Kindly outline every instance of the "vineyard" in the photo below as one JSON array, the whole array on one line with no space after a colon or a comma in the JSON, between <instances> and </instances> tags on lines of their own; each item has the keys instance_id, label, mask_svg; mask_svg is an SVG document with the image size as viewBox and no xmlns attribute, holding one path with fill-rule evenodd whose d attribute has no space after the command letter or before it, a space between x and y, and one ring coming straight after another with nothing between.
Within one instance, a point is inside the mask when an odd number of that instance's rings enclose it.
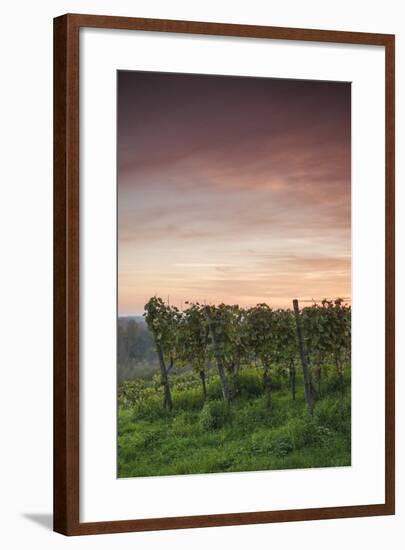
<instances>
[{"instance_id":1,"label":"vineyard","mask_svg":"<svg viewBox=\"0 0 405 550\"><path fill-rule=\"evenodd\" d=\"M350 389L351 307L341 299L327 300L304 307L295 299L292 309L274 309L263 303L250 308L221 304L217 306L186 302L186 308L181 310L153 296L145 306L144 318L154 344L159 371L151 379L123 380L118 389L118 477L316 467L350 465Z\"/></svg>"}]
</instances>

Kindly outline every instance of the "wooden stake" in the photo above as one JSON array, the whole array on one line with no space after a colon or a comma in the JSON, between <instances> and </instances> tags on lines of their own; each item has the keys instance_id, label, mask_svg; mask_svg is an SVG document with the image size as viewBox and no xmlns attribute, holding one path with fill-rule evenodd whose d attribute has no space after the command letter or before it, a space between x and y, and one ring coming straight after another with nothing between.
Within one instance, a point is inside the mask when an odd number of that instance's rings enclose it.
<instances>
[{"instance_id":1,"label":"wooden stake","mask_svg":"<svg viewBox=\"0 0 405 550\"><path fill-rule=\"evenodd\" d=\"M299 309L298 300L294 298L293 305L295 317L297 334L299 350L303 374L304 382L304 387L306 403L311 416L313 414L314 402L311 386L310 374L304 344L302 332L301 321Z\"/></svg>"}]
</instances>

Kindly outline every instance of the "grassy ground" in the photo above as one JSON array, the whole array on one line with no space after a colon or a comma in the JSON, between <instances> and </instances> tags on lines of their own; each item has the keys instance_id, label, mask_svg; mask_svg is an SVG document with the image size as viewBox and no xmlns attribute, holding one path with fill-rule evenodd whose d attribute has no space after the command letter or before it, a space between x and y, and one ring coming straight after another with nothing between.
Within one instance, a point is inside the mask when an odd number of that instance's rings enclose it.
<instances>
[{"instance_id":1,"label":"grassy ground","mask_svg":"<svg viewBox=\"0 0 405 550\"><path fill-rule=\"evenodd\" d=\"M274 390L271 410L267 405L259 374L252 369L241 373L239 394L228 407L221 399L218 381L214 377L209 384L209 399L204 406L198 382L173 390L174 407L172 413L162 409L160 392L139 403L118 407L118 477L128 477L264 470L276 469L348 466L351 462L350 441L350 380L346 380L345 394L343 400L336 387L336 382L333 377L324 383L323 396L317 401L313 418L307 414L301 383L297 383L297 399L292 401L287 385L279 383L279 388Z\"/></svg>"}]
</instances>

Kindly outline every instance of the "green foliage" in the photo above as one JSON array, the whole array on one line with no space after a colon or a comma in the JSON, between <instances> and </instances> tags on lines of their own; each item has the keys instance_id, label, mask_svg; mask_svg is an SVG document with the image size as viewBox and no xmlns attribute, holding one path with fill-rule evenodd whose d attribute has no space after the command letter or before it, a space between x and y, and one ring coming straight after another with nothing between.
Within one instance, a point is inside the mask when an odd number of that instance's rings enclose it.
<instances>
[{"instance_id":1,"label":"green foliage","mask_svg":"<svg viewBox=\"0 0 405 550\"><path fill-rule=\"evenodd\" d=\"M149 299L145 307L145 312L144 316L148 327L153 335L156 345L159 346L166 359L169 364L175 363L178 358L179 353L178 338L178 324L181 319L181 314L178 308L165 304L161 298L155 296Z\"/></svg>"},{"instance_id":2,"label":"green foliage","mask_svg":"<svg viewBox=\"0 0 405 550\"><path fill-rule=\"evenodd\" d=\"M147 381L141 380L135 380L124 382L118 386L118 403L121 408L127 408L148 401L150 397L156 397L156 391L155 387Z\"/></svg>"},{"instance_id":3,"label":"green foliage","mask_svg":"<svg viewBox=\"0 0 405 550\"><path fill-rule=\"evenodd\" d=\"M302 309L300 313L307 352L311 369L322 366L322 391L316 403L313 416L308 415L304 397L302 374L298 367L296 375L296 400L290 394L290 373L299 363L294 315L291 310L275 310L264 304L246 309L233 305L206 306L198 303L188 304L183 312L154 297L145 305L145 321L154 337L155 345L162 353L167 377L170 384L173 407L169 409L162 406L162 372L152 378L119 383L118 392L118 477L337 466L349 465L351 460L350 367L350 307L338 300ZM223 368L232 399L229 403L224 400L219 365ZM272 406L268 407L268 387L264 382L266 376L271 382ZM201 375L206 380L207 396L203 391Z\"/></svg>"},{"instance_id":4,"label":"green foliage","mask_svg":"<svg viewBox=\"0 0 405 550\"><path fill-rule=\"evenodd\" d=\"M170 413L164 408L162 408L161 400L157 395L145 399L135 405L132 410L133 414L133 419L134 421L142 419L152 421L156 420L170 416Z\"/></svg>"},{"instance_id":5,"label":"green foliage","mask_svg":"<svg viewBox=\"0 0 405 550\"><path fill-rule=\"evenodd\" d=\"M291 453L294 449L294 445L293 440L289 434L283 435L275 436L272 444L271 451L278 457L283 457Z\"/></svg>"},{"instance_id":6,"label":"green foliage","mask_svg":"<svg viewBox=\"0 0 405 550\"><path fill-rule=\"evenodd\" d=\"M319 365L326 363L334 362L339 376L343 373L343 365L342 361L350 362L351 338L351 307L345 304L342 299L337 299L333 302L325 299L320 306L317 304L304 308L301 313L307 351L312 364Z\"/></svg>"},{"instance_id":7,"label":"green foliage","mask_svg":"<svg viewBox=\"0 0 405 550\"><path fill-rule=\"evenodd\" d=\"M182 365L189 365L198 373L202 372L205 368L208 339L208 329L203 312L201 304L190 304L188 308L183 312L179 319L178 328L178 343L180 351L179 354Z\"/></svg>"},{"instance_id":8,"label":"green foliage","mask_svg":"<svg viewBox=\"0 0 405 550\"><path fill-rule=\"evenodd\" d=\"M307 415L299 417L295 416L291 418L283 425L273 430L259 431L255 432L252 437L252 449L256 452L273 454L277 457L285 456L290 453L311 446L322 446L327 444L333 432L328 428L319 424Z\"/></svg>"},{"instance_id":9,"label":"green foliage","mask_svg":"<svg viewBox=\"0 0 405 550\"><path fill-rule=\"evenodd\" d=\"M187 392L183 390L179 391L176 389L173 393L174 406L178 411L179 409L186 410L200 410L203 404L203 397L201 391L199 387L188 388Z\"/></svg>"},{"instance_id":10,"label":"green foliage","mask_svg":"<svg viewBox=\"0 0 405 550\"><path fill-rule=\"evenodd\" d=\"M274 311L266 304L259 304L247 311L247 335L249 346L252 350L254 357L261 361L263 367L267 368L271 365L275 346L275 329L276 317Z\"/></svg>"},{"instance_id":11,"label":"green foliage","mask_svg":"<svg viewBox=\"0 0 405 550\"><path fill-rule=\"evenodd\" d=\"M350 436L350 426L351 412L350 399L347 395L343 402L337 398L328 397L319 402L315 410L314 416L319 424L328 428L331 430L340 432L346 435Z\"/></svg>"},{"instance_id":12,"label":"green foliage","mask_svg":"<svg viewBox=\"0 0 405 550\"><path fill-rule=\"evenodd\" d=\"M342 379L334 369L333 371L333 366L326 365L327 375L324 384L325 392L328 396L342 391L342 385L344 390L349 389L350 387L350 372L346 377L345 373L342 381Z\"/></svg>"},{"instance_id":13,"label":"green foliage","mask_svg":"<svg viewBox=\"0 0 405 550\"><path fill-rule=\"evenodd\" d=\"M200 413L199 418L199 425L200 429L204 431L215 430L221 428L225 423L229 422L231 418L231 414L230 409L228 405L222 401L207 401L204 405Z\"/></svg>"},{"instance_id":14,"label":"green foliage","mask_svg":"<svg viewBox=\"0 0 405 550\"><path fill-rule=\"evenodd\" d=\"M199 412L179 411L174 415L173 420L171 426L172 433L177 437L181 437L187 435L191 435L195 429L195 425L198 419Z\"/></svg>"},{"instance_id":15,"label":"green foliage","mask_svg":"<svg viewBox=\"0 0 405 550\"><path fill-rule=\"evenodd\" d=\"M297 399L293 402L285 385L274 393L273 406L269 413L264 394L252 395L261 385L260 369L245 368L240 373L242 387L249 388L251 383L254 391L234 399L229 407L222 401L220 393L217 399L209 399L204 405L199 390L199 381L193 371L172 377L174 407L171 413L163 409L158 391L149 382L147 398L131 407L118 407L118 469L120 477L201 473L228 471L249 471L273 469L339 466L350 464L350 396L348 392L343 403L338 392L318 400L313 418L308 416L302 391L297 394ZM209 387L219 387L218 375L209 371ZM251 382L255 375L258 381Z\"/></svg>"},{"instance_id":16,"label":"green foliage","mask_svg":"<svg viewBox=\"0 0 405 550\"><path fill-rule=\"evenodd\" d=\"M240 396L243 398L256 397L260 396L263 392L263 385L261 379L258 375L257 371L252 369L246 369L238 373L237 380L238 387Z\"/></svg>"},{"instance_id":17,"label":"green foliage","mask_svg":"<svg viewBox=\"0 0 405 550\"><path fill-rule=\"evenodd\" d=\"M237 305L221 304L217 306L186 302L187 307L184 311L165 303L161 298L154 296L145 304L145 320L154 338L163 371L161 382L163 386L169 386L168 375L172 368L192 368L200 377L205 394L204 382L208 365L216 364L221 373L224 368L233 382L226 381L227 376L221 375L221 393L228 400L226 386L232 385L231 397L239 396L241 391L238 374L241 368L254 362L262 367L264 388L269 392L281 387L280 380L289 376L298 357L294 313L288 309L273 309L264 303L245 309ZM351 334L351 308L340 299L329 301L325 299L322 303L303 308L300 313L307 353L311 371L316 369L320 389L321 365L334 363L339 380L340 391L343 392L344 365L350 362Z\"/></svg>"},{"instance_id":18,"label":"green foliage","mask_svg":"<svg viewBox=\"0 0 405 550\"><path fill-rule=\"evenodd\" d=\"M211 380L208 384L208 398L211 399L220 399L222 395L221 385L218 377L211 379Z\"/></svg>"},{"instance_id":19,"label":"green foliage","mask_svg":"<svg viewBox=\"0 0 405 550\"><path fill-rule=\"evenodd\" d=\"M200 306L206 323L209 328L208 347L207 351L209 359L216 360L213 343L215 339L216 349L228 371L231 372L238 369L244 360L247 353L247 344L245 330L245 311L237 305L227 305L223 303L217 306Z\"/></svg>"}]
</instances>

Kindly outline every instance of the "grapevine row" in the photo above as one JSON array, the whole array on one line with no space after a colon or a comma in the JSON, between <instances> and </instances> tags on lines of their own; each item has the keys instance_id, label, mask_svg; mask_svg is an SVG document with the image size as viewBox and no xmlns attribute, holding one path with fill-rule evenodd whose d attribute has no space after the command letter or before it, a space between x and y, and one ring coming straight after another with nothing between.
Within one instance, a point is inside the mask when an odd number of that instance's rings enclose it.
<instances>
[{"instance_id":1,"label":"grapevine row","mask_svg":"<svg viewBox=\"0 0 405 550\"><path fill-rule=\"evenodd\" d=\"M351 307L340 299L323 301L300 310L298 302L294 300L294 309L273 309L263 302L251 308L221 304L217 306L186 302L186 308L182 311L155 296L150 299L145 306L145 320L154 338L160 369L160 380L163 391L163 406L168 409L173 408L170 387L170 373L174 367L179 368L191 366L200 379L204 400L207 396L206 371L208 365L215 365L218 372L223 399L230 403L238 387L238 372L243 366L255 364L261 369L263 386L269 408L271 405L273 373L285 368L289 374L292 398L296 397L296 366L300 363L303 374L305 394L308 409L311 414L319 391L323 365L333 363L343 392L344 365L350 360L351 338Z\"/></svg>"}]
</instances>

